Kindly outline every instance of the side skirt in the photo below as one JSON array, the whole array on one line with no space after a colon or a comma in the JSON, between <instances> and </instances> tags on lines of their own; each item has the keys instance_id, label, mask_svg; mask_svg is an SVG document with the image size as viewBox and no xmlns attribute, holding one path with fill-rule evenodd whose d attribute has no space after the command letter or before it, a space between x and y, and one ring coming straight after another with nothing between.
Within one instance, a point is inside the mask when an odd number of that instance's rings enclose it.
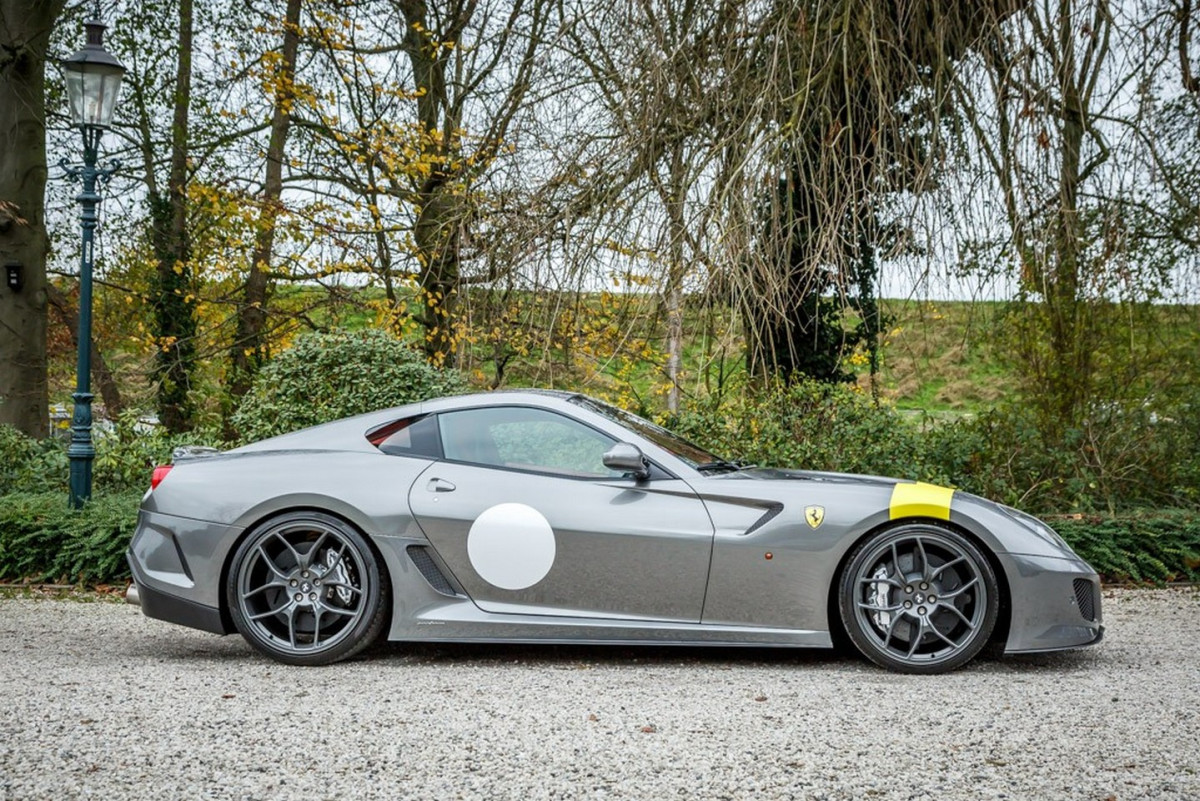
<instances>
[{"instance_id":1,"label":"side skirt","mask_svg":"<svg viewBox=\"0 0 1200 801\"><path fill-rule=\"evenodd\" d=\"M656 644L729 646L802 647L830 648L833 644L829 632L662 621L622 620L544 615L495 614L482 611L467 598L453 599L442 598L440 603L428 606L412 617L396 615L389 636L389 640L416 641L492 642L562 644Z\"/></svg>"}]
</instances>

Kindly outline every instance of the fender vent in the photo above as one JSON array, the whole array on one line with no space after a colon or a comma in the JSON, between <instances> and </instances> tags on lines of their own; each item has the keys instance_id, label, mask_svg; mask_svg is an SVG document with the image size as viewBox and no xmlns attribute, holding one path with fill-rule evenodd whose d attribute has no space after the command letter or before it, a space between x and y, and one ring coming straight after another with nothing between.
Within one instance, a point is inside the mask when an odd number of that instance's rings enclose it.
<instances>
[{"instance_id":1,"label":"fender vent","mask_svg":"<svg viewBox=\"0 0 1200 801\"><path fill-rule=\"evenodd\" d=\"M1073 581L1074 594L1081 614L1083 618L1089 621L1095 621L1095 589L1093 583L1086 579L1075 578Z\"/></svg>"},{"instance_id":2,"label":"fender vent","mask_svg":"<svg viewBox=\"0 0 1200 801\"><path fill-rule=\"evenodd\" d=\"M433 589L442 594L450 596L456 596L454 588L443 574L430 554L426 546L416 545L410 545L406 549L410 559Z\"/></svg>"}]
</instances>

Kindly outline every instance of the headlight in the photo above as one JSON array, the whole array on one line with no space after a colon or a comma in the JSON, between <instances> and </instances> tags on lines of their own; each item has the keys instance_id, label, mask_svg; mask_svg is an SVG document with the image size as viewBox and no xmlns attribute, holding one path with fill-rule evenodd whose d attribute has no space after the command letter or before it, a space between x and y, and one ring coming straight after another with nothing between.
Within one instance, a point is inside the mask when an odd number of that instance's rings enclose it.
<instances>
[{"instance_id":1,"label":"headlight","mask_svg":"<svg viewBox=\"0 0 1200 801\"><path fill-rule=\"evenodd\" d=\"M1074 552L1064 539L1052 528L1042 520L1014 508L999 504L997 505L1011 518L1042 538L1063 549L1073 554Z\"/></svg>"}]
</instances>

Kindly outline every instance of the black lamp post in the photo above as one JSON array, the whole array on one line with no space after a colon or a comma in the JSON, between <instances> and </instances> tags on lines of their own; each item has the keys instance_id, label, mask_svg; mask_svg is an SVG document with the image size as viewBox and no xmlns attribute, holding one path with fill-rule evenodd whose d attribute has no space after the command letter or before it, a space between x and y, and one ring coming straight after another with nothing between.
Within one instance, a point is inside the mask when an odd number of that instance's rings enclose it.
<instances>
[{"instance_id":1,"label":"black lamp post","mask_svg":"<svg viewBox=\"0 0 1200 801\"><path fill-rule=\"evenodd\" d=\"M81 208L82 245L80 269L80 303L77 345L77 372L71 438L68 453L70 464L70 503L77 509L91 497L93 460L95 452L92 440L92 395L90 391L90 361L92 304L93 237L97 222L97 206L101 198L97 191L97 182L108 180L119 166L116 162L106 167L97 167L98 148L102 134L110 125L125 67L103 48L102 41L105 26L98 18L98 11L94 18L86 22L87 42L81 50L61 62L65 77L72 121L82 132L84 149L83 166L69 166L64 159L61 163L69 178L81 180L82 189L76 199Z\"/></svg>"}]
</instances>

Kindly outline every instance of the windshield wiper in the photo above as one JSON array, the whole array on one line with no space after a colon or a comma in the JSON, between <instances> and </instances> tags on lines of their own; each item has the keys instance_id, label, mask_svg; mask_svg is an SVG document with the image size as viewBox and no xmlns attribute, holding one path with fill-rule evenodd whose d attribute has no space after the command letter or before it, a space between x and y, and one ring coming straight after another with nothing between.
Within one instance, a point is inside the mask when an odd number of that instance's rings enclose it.
<instances>
[{"instance_id":1,"label":"windshield wiper","mask_svg":"<svg viewBox=\"0 0 1200 801\"><path fill-rule=\"evenodd\" d=\"M740 460L733 461L721 459L720 459L696 465L696 469L701 472L734 472L754 466L753 464Z\"/></svg>"}]
</instances>

